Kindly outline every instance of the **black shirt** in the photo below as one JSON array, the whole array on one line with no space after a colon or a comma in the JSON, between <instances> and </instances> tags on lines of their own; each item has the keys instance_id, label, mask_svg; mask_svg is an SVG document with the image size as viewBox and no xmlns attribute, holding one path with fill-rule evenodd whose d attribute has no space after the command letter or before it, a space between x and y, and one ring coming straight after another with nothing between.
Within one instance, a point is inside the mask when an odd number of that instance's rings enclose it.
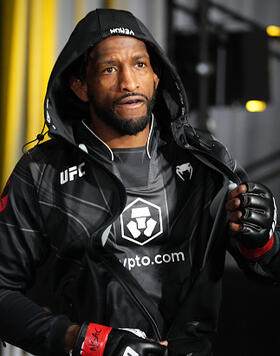
<instances>
[{"instance_id":1,"label":"black shirt","mask_svg":"<svg viewBox=\"0 0 280 356\"><path fill-rule=\"evenodd\" d=\"M199 161L191 154L176 146L176 152L166 144L158 146L149 159L145 147L125 149L113 149L114 159L113 166L125 186L127 194L127 206L112 226L109 238L105 247L110 249L130 272L142 287L152 298L164 316L167 323L172 320L191 283L191 272L195 265L199 265L203 261L192 261L190 256L192 255L191 250L198 250L205 249L212 222L209 211L209 207L214 193L215 172L201 165ZM174 161L171 165L170 157Z\"/></svg>"}]
</instances>

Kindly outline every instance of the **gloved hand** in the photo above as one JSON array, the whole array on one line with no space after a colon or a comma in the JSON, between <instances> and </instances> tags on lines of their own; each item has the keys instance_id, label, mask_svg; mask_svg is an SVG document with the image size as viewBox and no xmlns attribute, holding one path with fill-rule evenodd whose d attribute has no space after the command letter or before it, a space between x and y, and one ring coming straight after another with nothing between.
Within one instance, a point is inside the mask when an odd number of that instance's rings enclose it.
<instances>
[{"instance_id":1,"label":"gloved hand","mask_svg":"<svg viewBox=\"0 0 280 356\"><path fill-rule=\"evenodd\" d=\"M118 329L92 323L84 323L81 328L72 353L75 356L131 356L167 356L167 348L157 343L144 338L145 333L139 330L129 329ZM140 336L136 336L134 332L142 333L141 338ZM126 330L135 330L133 331L128 331Z\"/></svg>"},{"instance_id":2,"label":"gloved hand","mask_svg":"<svg viewBox=\"0 0 280 356\"><path fill-rule=\"evenodd\" d=\"M226 204L226 209L229 213L230 227L238 241L240 245L248 249L254 249L261 248L267 244L273 235L276 224L276 217L277 215L275 201L272 194L268 188L261 184L249 182L238 186L230 193L229 201Z\"/></svg>"},{"instance_id":3,"label":"gloved hand","mask_svg":"<svg viewBox=\"0 0 280 356\"><path fill-rule=\"evenodd\" d=\"M211 351L212 347L211 343L209 341L205 336L205 338L201 337L200 338L192 336L184 336L186 337L180 339L170 340L168 342L168 356L207 356L212 355Z\"/></svg>"}]
</instances>

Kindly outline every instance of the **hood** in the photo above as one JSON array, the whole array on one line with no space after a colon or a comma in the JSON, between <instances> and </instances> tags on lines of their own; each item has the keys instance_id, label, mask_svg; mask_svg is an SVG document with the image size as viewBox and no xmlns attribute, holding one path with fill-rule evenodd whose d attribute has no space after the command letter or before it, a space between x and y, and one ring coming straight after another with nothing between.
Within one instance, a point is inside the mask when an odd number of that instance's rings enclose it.
<instances>
[{"instance_id":1,"label":"hood","mask_svg":"<svg viewBox=\"0 0 280 356\"><path fill-rule=\"evenodd\" d=\"M142 22L131 13L123 10L105 9L98 9L89 13L78 23L60 54L53 68L49 81L45 101L45 121L51 137L60 137L72 144L76 145L73 129L76 123L89 117L89 110L88 105L77 98L70 88L67 76L70 68L88 53L88 49L110 36L129 36L134 37L144 42L151 58L151 62L160 67L160 80L157 92L156 102L153 111L158 124L165 133L175 140L177 144L185 148L193 149L203 153L223 167L227 166L226 170L230 177L234 180L232 160L225 147L216 140L208 133L203 132L197 133L188 122L188 104L186 94L181 80L175 68L159 45Z\"/></svg>"},{"instance_id":2,"label":"hood","mask_svg":"<svg viewBox=\"0 0 280 356\"><path fill-rule=\"evenodd\" d=\"M98 9L87 14L77 25L73 31L68 41L60 54L55 64L49 80L45 102L45 120L51 136L60 136L74 144L73 127L75 121L84 119L89 115L88 110L88 105L80 101L75 95L69 87L68 81L66 78L67 69L76 61L87 53L88 49L109 36L131 36L145 42L149 53L159 65L161 70L160 79L155 107L153 111L157 119L164 127L170 131L170 123L177 121L186 123L188 110L187 98L181 81L176 70L148 30L134 15L129 12L123 10L103 9Z\"/></svg>"}]
</instances>

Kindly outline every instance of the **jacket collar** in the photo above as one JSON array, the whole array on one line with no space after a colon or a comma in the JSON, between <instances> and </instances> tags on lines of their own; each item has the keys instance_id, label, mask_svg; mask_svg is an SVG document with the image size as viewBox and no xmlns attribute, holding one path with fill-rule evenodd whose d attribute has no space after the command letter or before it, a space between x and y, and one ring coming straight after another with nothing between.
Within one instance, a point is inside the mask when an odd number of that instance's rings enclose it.
<instances>
[{"instance_id":1,"label":"jacket collar","mask_svg":"<svg viewBox=\"0 0 280 356\"><path fill-rule=\"evenodd\" d=\"M114 161L114 153L112 149L97 135L93 132L85 122L84 120L78 124L76 130L76 140L80 148L84 151L104 160L108 163ZM146 147L146 152L149 159L151 159L152 153L154 149L157 135L155 135L156 127L156 122L153 114L152 113L151 125Z\"/></svg>"}]
</instances>

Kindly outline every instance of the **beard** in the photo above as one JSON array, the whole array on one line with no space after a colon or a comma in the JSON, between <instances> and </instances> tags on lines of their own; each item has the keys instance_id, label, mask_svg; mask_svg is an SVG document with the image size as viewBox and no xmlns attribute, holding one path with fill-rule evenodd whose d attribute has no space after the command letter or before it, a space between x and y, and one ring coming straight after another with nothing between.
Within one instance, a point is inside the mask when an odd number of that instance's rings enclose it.
<instances>
[{"instance_id":1,"label":"beard","mask_svg":"<svg viewBox=\"0 0 280 356\"><path fill-rule=\"evenodd\" d=\"M153 108L155 104L156 96L156 88L154 83L154 89L153 94L151 99L147 99L149 98L143 94L135 93L131 93L124 95L120 98L113 102L112 109L108 109L100 104L96 102L94 95L89 89L88 93L89 103L91 107L99 119L114 129L122 135L135 135L140 132L144 130L150 121ZM147 111L146 115L140 117L134 118L124 118L120 116L114 112L114 108L118 101L133 95L140 95L146 99Z\"/></svg>"}]
</instances>

